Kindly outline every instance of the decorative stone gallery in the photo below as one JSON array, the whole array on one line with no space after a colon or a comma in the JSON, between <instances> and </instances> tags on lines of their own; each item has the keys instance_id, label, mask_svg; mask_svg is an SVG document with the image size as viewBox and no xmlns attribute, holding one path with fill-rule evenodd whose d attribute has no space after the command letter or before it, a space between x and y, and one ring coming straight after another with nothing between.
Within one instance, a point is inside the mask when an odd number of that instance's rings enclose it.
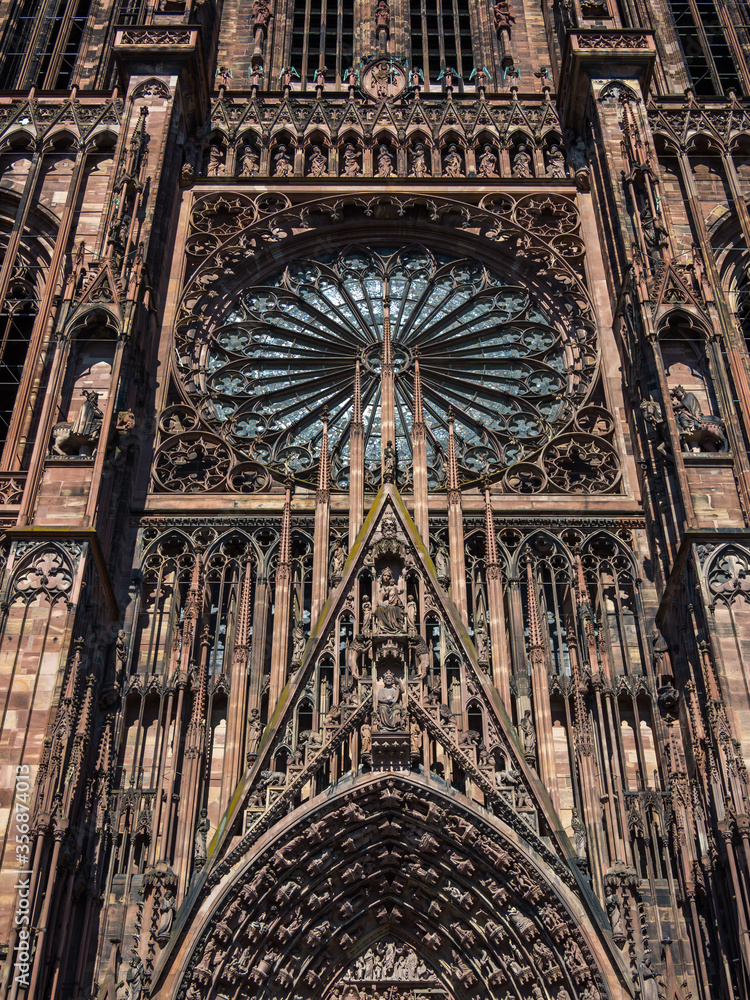
<instances>
[{"instance_id":1,"label":"decorative stone gallery","mask_svg":"<svg viewBox=\"0 0 750 1000\"><path fill-rule=\"evenodd\" d=\"M750 648L750 214L750 17L743 6L656 0L646 8L600 0L315 3L311 0L72 0L37 4L0 0L0 947L2 1000L748 1000L750 993Z\"/></svg>"}]
</instances>

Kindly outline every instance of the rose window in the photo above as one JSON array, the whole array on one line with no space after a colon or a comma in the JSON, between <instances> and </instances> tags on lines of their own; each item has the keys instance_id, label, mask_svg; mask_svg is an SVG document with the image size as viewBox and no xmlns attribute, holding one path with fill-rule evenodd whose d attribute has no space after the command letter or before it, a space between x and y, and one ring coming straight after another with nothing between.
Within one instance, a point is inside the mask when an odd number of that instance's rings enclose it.
<instances>
[{"instance_id":1,"label":"rose window","mask_svg":"<svg viewBox=\"0 0 750 1000\"><path fill-rule=\"evenodd\" d=\"M573 417L589 395L594 366L590 331L572 320L563 325L553 318L553 304L538 300L527 288L513 285L475 259L446 259L418 246L396 251L348 249L328 259L296 261L262 286L246 290L205 340L189 388L203 418L244 458L313 482L320 446L323 412L327 409L334 485L344 489L348 486L349 447L356 367L359 359L367 476L371 487L379 482L381 447L380 403L384 329L389 321L395 384L395 441L401 485L410 478L415 359L419 358L431 486L438 487L445 479L449 410L453 411L460 467L466 480L493 475L520 462L531 462Z\"/></svg>"}]
</instances>

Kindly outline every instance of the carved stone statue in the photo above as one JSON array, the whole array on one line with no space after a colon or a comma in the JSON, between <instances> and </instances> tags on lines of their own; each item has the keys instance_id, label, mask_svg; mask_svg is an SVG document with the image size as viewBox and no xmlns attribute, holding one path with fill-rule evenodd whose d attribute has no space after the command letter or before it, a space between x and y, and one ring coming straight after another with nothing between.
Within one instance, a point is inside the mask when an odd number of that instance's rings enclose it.
<instances>
[{"instance_id":1,"label":"carved stone statue","mask_svg":"<svg viewBox=\"0 0 750 1000\"><path fill-rule=\"evenodd\" d=\"M605 901L612 931L613 938L617 941L621 941L625 939L625 935L622 914L619 900L614 890L610 888L607 892Z\"/></svg>"},{"instance_id":2,"label":"carved stone statue","mask_svg":"<svg viewBox=\"0 0 750 1000\"><path fill-rule=\"evenodd\" d=\"M560 149L558 145L554 144L549 148L547 167L546 173L548 177L564 179L566 175L565 155Z\"/></svg>"},{"instance_id":3,"label":"carved stone statue","mask_svg":"<svg viewBox=\"0 0 750 1000\"><path fill-rule=\"evenodd\" d=\"M577 858L581 860L586 859L586 852L587 836L584 824L579 815L577 810L573 808L571 820L571 824L573 831L574 846Z\"/></svg>"},{"instance_id":4,"label":"carved stone statue","mask_svg":"<svg viewBox=\"0 0 750 1000\"><path fill-rule=\"evenodd\" d=\"M478 176L488 178L498 178L497 165L497 157L489 144L485 144L478 161Z\"/></svg>"},{"instance_id":5,"label":"carved stone statue","mask_svg":"<svg viewBox=\"0 0 750 1000\"><path fill-rule=\"evenodd\" d=\"M392 440L388 442L386 448L383 454L383 478L385 482L394 482L396 477L396 455Z\"/></svg>"},{"instance_id":6,"label":"carved stone statue","mask_svg":"<svg viewBox=\"0 0 750 1000\"><path fill-rule=\"evenodd\" d=\"M568 156L568 166L571 173L574 177L579 188L588 191L590 183L590 173L588 161L588 151L584 139L580 136L576 138L570 130L566 135L566 141L569 149Z\"/></svg>"},{"instance_id":7,"label":"carved stone statue","mask_svg":"<svg viewBox=\"0 0 750 1000\"><path fill-rule=\"evenodd\" d=\"M135 955L131 961L126 973L125 978L118 986L118 990L123 987L122 997L126 1000L140 1000L143 991L144 983L144 968L143 963L140 957Z\"/></svg>"},{"instance_id":8,"label":"carved stone statue","mask_svg":"<svg viewBox=\"0 0 750 1000\"><path fill-rule=\"evenodd\" d=\"M74 455L88 457L92 456L99 436L104 415L98 405L98 393L86 390L83 394L84 401L75 420L71 422L58 423L53 427L52 436L52 452L64 457Z\"/></svg>"},{"instance_id":9,"label":"carved stone statue","mask_svg":"<svg viewBox=\"0 0 750 1000\"><path fill-rule=\"evenodd\" d=\"M261 723L258 708L252 709L248 728L247 745L247 754L257 754L263 728Z\"/></svg>"},{"instance_id":10,"label":"carved stone statue","mask_svg":"<svg viewBox=\"0 0 750 1000\"><path fill-rule=\"evenodd\" d=\"M253 0L252 10L254 27L267 29L271 16L271 10L269 4L264 0Z\"/></svg>"},{"instance_id":11,"label":"carved stone statue","mask_svg":"<svg viewBox=\"0 0 750 1000\"><path fill-rule=\"evenodd\" d=\"M207 177L214 177L223 176L225 171L225 166L223 160L223 151L218 145L211 145L209 153L209 160L207 166L206 173Z\"/></svg>"},{"instance_id":12,"label":"carved stone statue","mask_svg":"<svg viewBox=\"0 0 750 1000\"><path fill-rule=\"evenodd\" d=\"M200 812L200 817L196 829L194 844L194 862L201 865L205 862L207 855L207 835L210 829L210 822L207 816L207 811L204 807Z\"/></svg>"},{"instance_id":13,"label":"carved stone statue","mask_svg":"<svg viewBox=\"0 0 750 1000\"><path fill-rule=\"evenodd\" d=\"M377 699L377 711L379 726L382 731L400 731L402 727L401 708L401 684L390 669L384 673L382 686L378 692Z\"/></svg>"},{"instance_id":14,"label":"carved stone statue","mask_svg":"<svg viewBox=\"0 0 750 1000\"><path fill-rule=\"evenodd\" d=\"M683 451L698 451L713 452L727 450L727 445L723 423L719 418L713 415L703 415L701 407L695 394L687 391L681 386L677 386L670 391L676 420L679 430Z\"/></svg>"},{"instance_id":15,"label":"carved stone statue","mask_svg":"<svg viewBox=\"0 0 750 1000\"><path fill-rule=\"evenodd\" d=\"M441 543L438 547L435 557L435 563L438 580L442 582L450 580L450 569L448 555L445 546Z\"/></svg>"},{"instance_id":16,"label":"carved stone statue","mask_svg":"<svg viewBox=\"0 0 750 1000\"><path fill-rule=\"evenodd\" d=\"M404 605L400 587L396 582L390 569L387 565L382 572L379 581L379 599L375 614L378 622L378 632L388 634L404 634Z\"/></svg>"},{"instance_id":17,"label":"carved stone statue","mask_svg":"<svg viewBox=\"0 0 750 1000\"><path fill-rule=\"evenodd\" d=\"M361 616L361 630L363 635L367 637L371 636L372 632L372 605L370 599L365 596L362 601Z\"/></svg>"},{"instance_id":18,"label":"carved stone statue","mask_svg":"<svg viewBox=\"0 0 750 1000\"><path fill-rule=\"evenodd\" d=\"M422 178L428 176L430 172L427 164L425 144L419 142L414 147L411 158L411 168L409 174L410 177Z\"/></svg>"},{"instance_id":19,"label":"carved stone statue","mask_svg":"<svg viewBox=\"0 0 750 1000\"><path fill-rule=\"evenodd\" d=\"M527 144L521 143L518 148L512 162L512 176L519 178L532 178L531 165L531 157L528 152Z\"/></svg>"},{"instance_id":20,"label":"carved stone statue","mask_svg":"<svg viewBox=\"0 0 750 1000\"><path fill-rule=\"evenodd\" d=\"M245 145L240 160L240 168L238 176L243 177L251 177L257 175L260 170L260 159L251 145Z\"/></svg>"},{"instance_id":21,"label":"carved stone statue","mask_svg":"<svg viewBox=\"0 0 750 1000\"><path fill-rule=\"evenodd\" d=\"M344 149L343 160L343 168L342 175L346 177L356 177L361 176L360 155L355 146L351 143L347 143Z\"/></svg>"},{"instance_id":22,"label":"carved stone statue","mask_svg":"<svg viewBox=\"0 0 750 1000\"><path fill-rule=\"evenodd\" d=\"M407 615L408 631L410 635L416 634L417 628L417 621L418 611L416 601L413 595L409 595L407 598L406 609Z\"/></svg>"},{"instance_id":23,"label":"carved stone statue","mask_svg":"<svg viewBox=\"0 0 750 1000\"><path fill-rule=\"evenodd\" d=\"M639 970L641 978L642 990L641 996L643 1000L659 1000L659 991L655 973L652 967L652 959L650 951L645 951L642 959L639 965Z\"/></svg>"},{"instance_id":24,"label":"carved stone statue","mask_svg":"<svg viewBox=\"0 0 750 1000\"><path fill-rule=\"evenodd\" d=\"M524 755L527 760L533 763L536 757L537 739L536 733L530 710L526 710L523 718L519 723L519 729L523 739Z\"/></svg>"},{"instance_id":25,"label":"carved stone statue","mask_svg":"<svg viewBox=\"0 0 750 1000\"><path fill-rule=\"evenodd\" d=\"M443 161L443 170L444 176L454 178L459 178L464 176L463 167L463 161L456 144L450 144Z\"/></svg>"},{"instance_id":26,"label":"carved stone statue","mask_svg":"<svg viewBox=\"0 0 750 1000\"><path fill-rule=\"evenodd\" d=\"M300 621L295 621L292 637L292 665L297 666L301 665L307 640L304 630Z\"/></svg>"},{"instance_id":27,"label":"carved stone statue","mask_svg":"<svg viewBox=\"0 0 750 1000\"><path fill-rule=\"evenodd\" d=\"M292 175L293 171L293 165L290 157L284 144L280 144L274 156L274 167L273 176L278 177L288 177Z\"/></svg>"},{"instance_id":28,"label":"carved stone statue","mask_svg":"<svg viewBox=\"0 0 750 1000\"><path fill-rule=\"evenodd\" d=\"M315 145L312 148L308 164L308 175L314 177L323 177L328 176L328 162L326 157L323 153L319 146Z\"/></svg>"},{"instance_id":29,"label":"carved stone statue","mask_svg":"<svg viewBox=\"0 0 750 1000\"><path fill-rule=\"evenodd\" d=\"M381 177L390 177L394 175L393 162L393 156L387 146L383 144L379 147L377 159L377 167L376 176Z\"/></svg>"},{"instance_id":30,"label":"carved stone statue","mask_svg":"<svg viewBox=\"0 0 750 1000\"><path fill-rule=\"evenodd\" d=\"M333 553L331 559L331 564L330 571L332 578L336 579L341 577L346 559L346 550L340 537L335 544Z\"/></svg>"},{"instance_id":31,"label":"carved stone statue","mask_svg":"<svg viewBox=\"0 0 750 1000\"><path fill-rule=\"evenodd\" d=\"M157 939L168 938L171 931L175 908L175 897L171 891L167 890L159 901L159 908L160 920L156 934Z\"/></svg>"}]
</instances>

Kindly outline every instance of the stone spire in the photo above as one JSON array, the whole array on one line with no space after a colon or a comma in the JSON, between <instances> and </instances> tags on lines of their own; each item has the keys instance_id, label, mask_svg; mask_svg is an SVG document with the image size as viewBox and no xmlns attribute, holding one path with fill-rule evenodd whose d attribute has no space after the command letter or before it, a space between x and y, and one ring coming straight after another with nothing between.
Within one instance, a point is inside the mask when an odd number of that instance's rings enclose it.
<instances>
[{"instance_id":1,"label":"stone spire","mask_svg":"<svg viewBox=\"0 0 750 1000\"><path fill-rule=\"evenodd\" d=\"M388 284L387 279L384 283L383 318L383 342L381 368L381 453L383 482L387 478L386 466L394 465L392 478L396 479L394 462L386 462L386 457L389 447L393 448L395 440L395 405L394 370L390 324L390 309Z\"/></svg>"}]
</instances>

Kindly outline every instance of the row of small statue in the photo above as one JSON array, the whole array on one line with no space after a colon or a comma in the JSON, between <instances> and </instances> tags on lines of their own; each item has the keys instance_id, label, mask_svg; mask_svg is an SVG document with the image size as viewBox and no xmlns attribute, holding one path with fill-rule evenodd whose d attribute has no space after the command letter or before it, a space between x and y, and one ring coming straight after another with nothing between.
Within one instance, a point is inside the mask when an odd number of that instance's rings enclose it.
<instances>
[{"instance_id":1,"label":"row of small statue","mask_svg":"<svg viewBox=\"0 0 750 1000\"><path fill-rule=\"evenodd\" d=\"M546 152L545 163L545 177L563 179L568 176L568 164L574 174L577 170L581 152L576 145L568 158L559 144L551 144ZM408 153L408 178L425 178L432 175L432 156L428 146L421 141L413 144ZM513 150L511 162L511 177L524 179L534 177L531 146L521 141ZM456 143L450 143L441 157L441 176L448 178L462 178L466 176L464 158ZM282 179L294 175L294 149L280 142L272 156L271 175ZM495 147L486 142L477 154L476 176L484 178L499 178L499 160ZM381 142L374 156L374 176L385 178L398 176L396 157L390 146ZM313 145L307 157L305 176L321 178L330 176L328 158L320 145ZM341 177L363 177L360 149L351 142L345 144L342 155ZM252 145L244 145L240 156L237 177L253 177L259 175L261 169L259 153ZM206 177L225 177L224 151L219 145L211 145L206 170Z\"/></svg>"}]
</instances>

